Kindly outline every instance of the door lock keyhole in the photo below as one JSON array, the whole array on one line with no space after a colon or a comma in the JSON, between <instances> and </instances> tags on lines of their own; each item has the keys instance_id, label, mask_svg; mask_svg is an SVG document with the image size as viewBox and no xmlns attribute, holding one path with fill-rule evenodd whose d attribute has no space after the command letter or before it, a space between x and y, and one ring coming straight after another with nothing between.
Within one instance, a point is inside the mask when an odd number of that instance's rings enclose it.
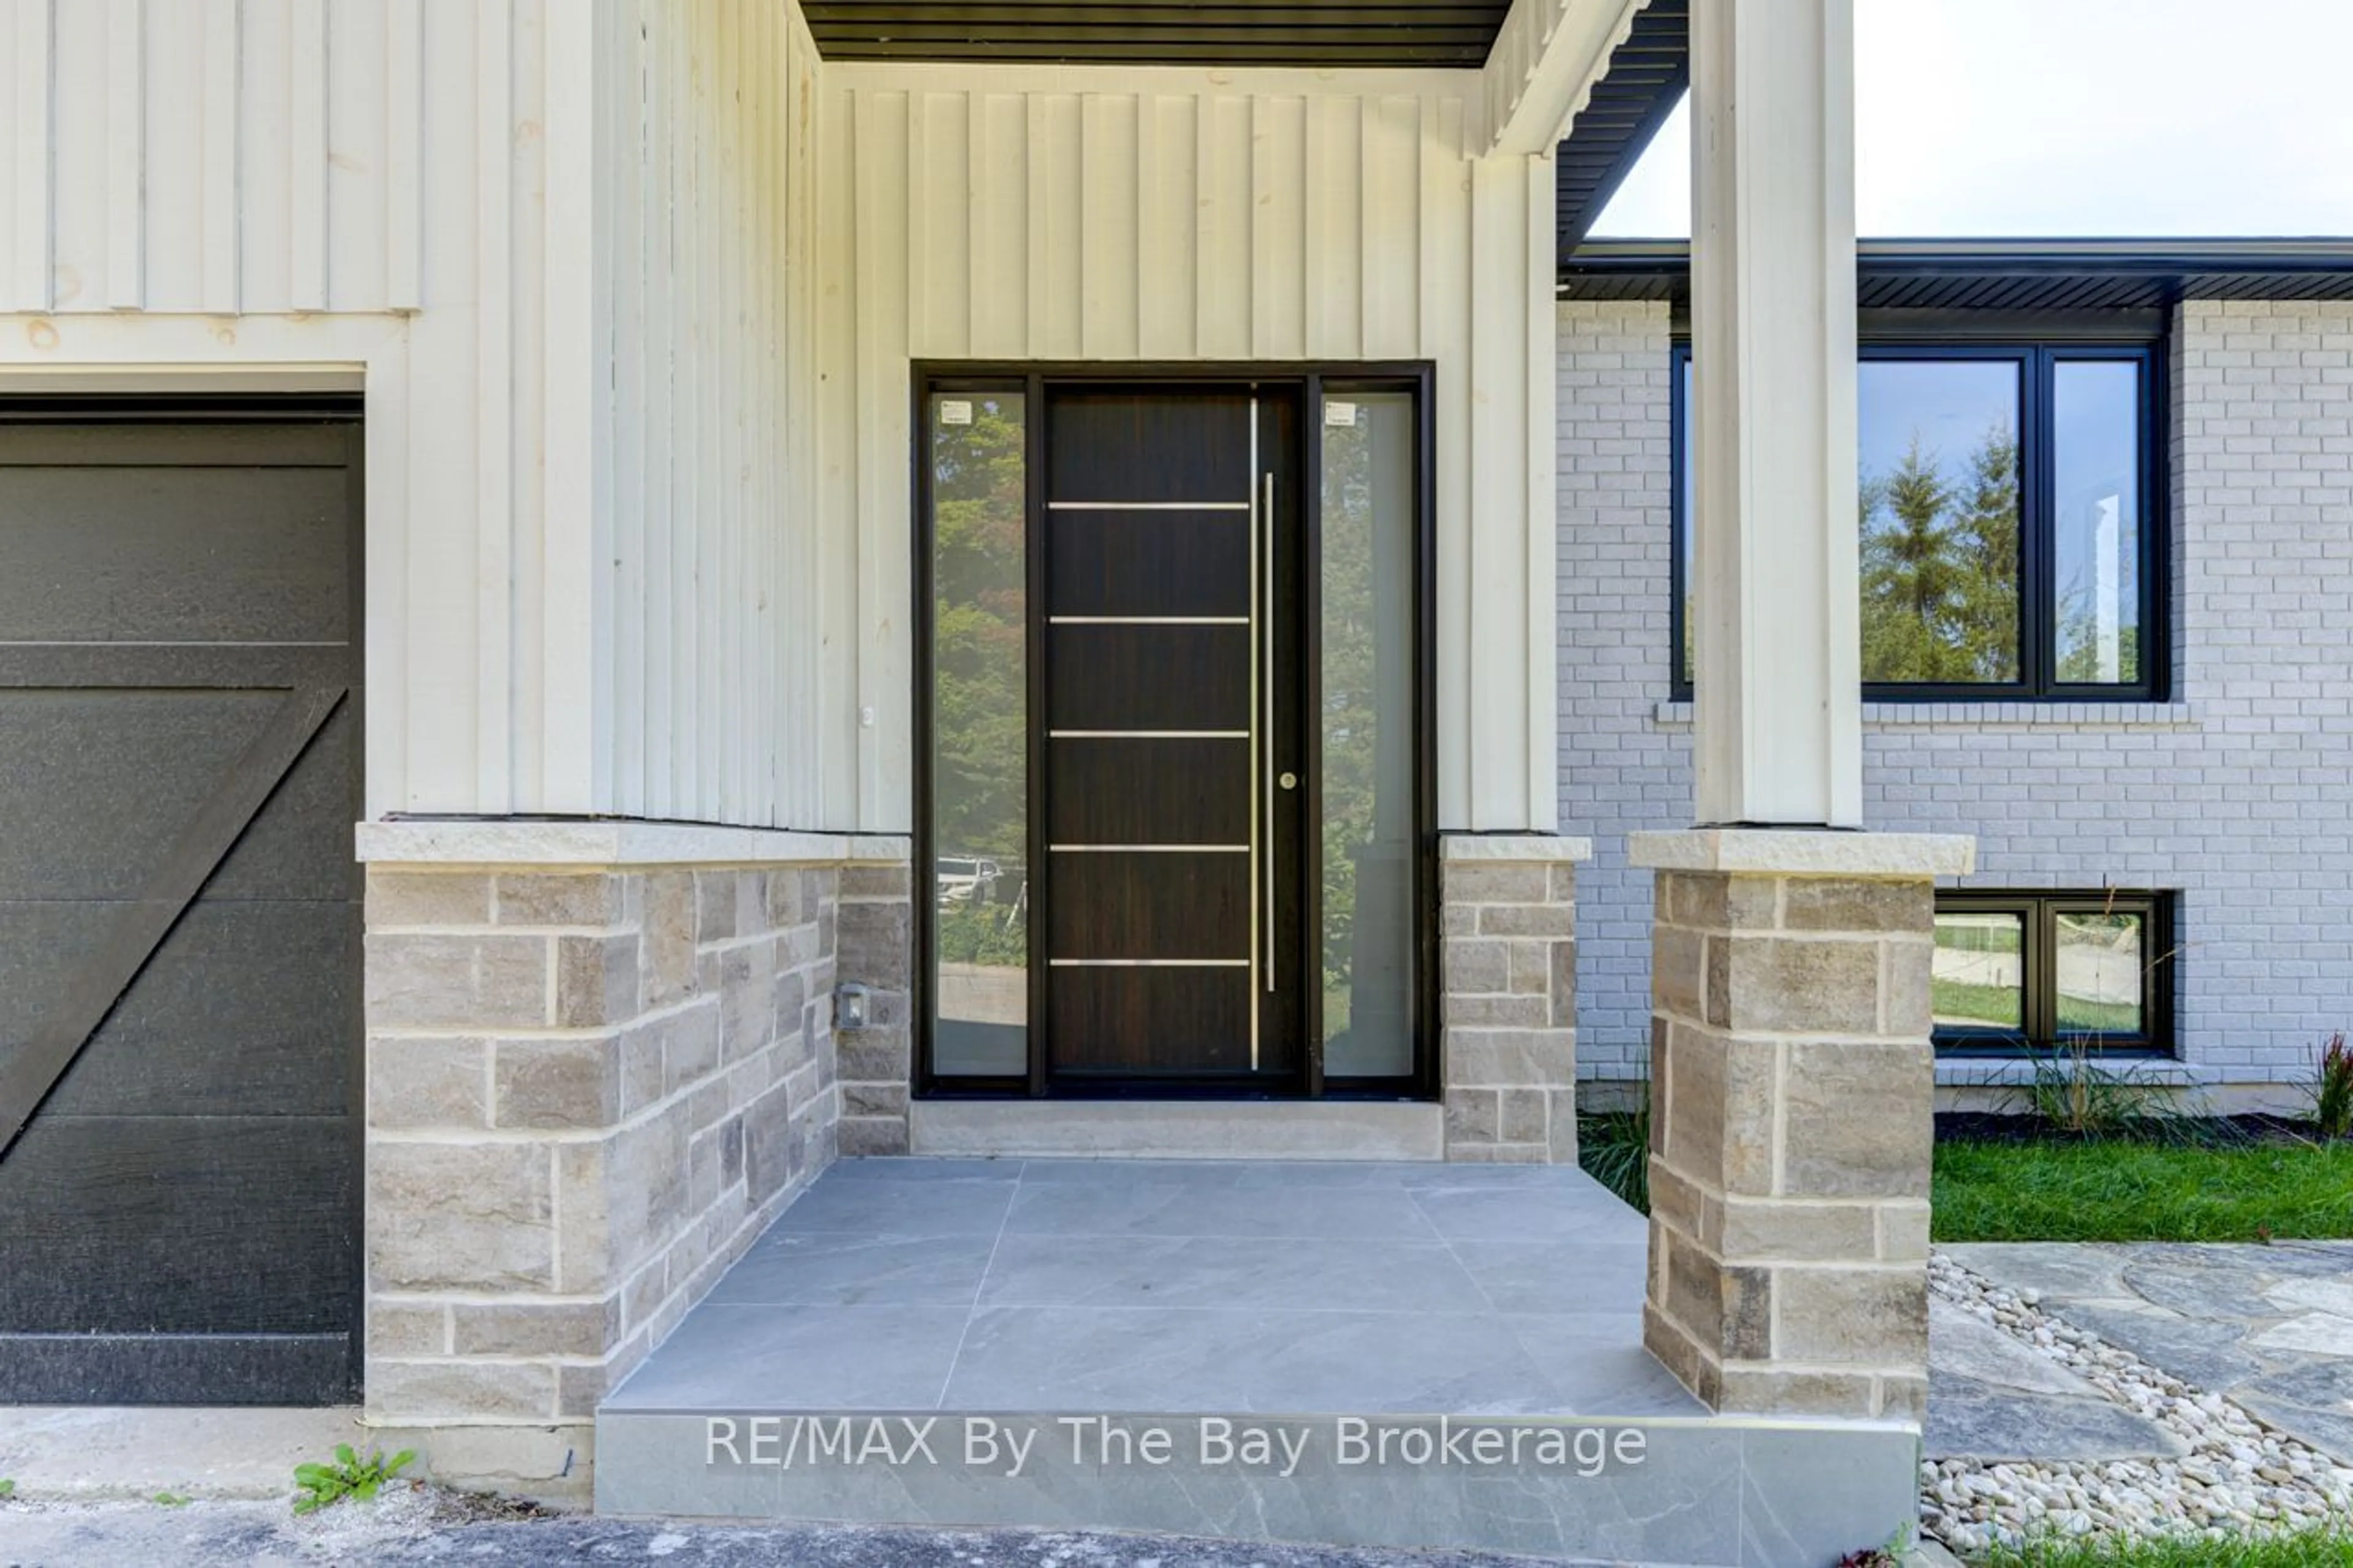
<instances>
[{"instance_id":1,"label":"door lock keyhole","mask_svg":"<svg viewBox=\"0 0 2353 1568\"><path fill-rule=\"evenodd\" d=\"M1280 787L1286 791L1295 790L1299 780L1295 773L1286 771L1280 773L1277 781Z\"/></svg>"}]
</instances>

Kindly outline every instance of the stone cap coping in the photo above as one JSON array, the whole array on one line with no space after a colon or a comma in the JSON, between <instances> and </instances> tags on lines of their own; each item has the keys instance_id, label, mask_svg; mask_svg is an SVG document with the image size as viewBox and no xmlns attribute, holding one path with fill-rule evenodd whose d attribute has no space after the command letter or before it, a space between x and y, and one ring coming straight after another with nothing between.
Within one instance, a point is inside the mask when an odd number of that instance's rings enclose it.
<instances>
[{"instance_id":1,"label":"stone cap coping","mask_svg":"<svg viewBox=\"0 0 2353 1568\"><path fill-rule=\"evenodd\" d=\"M1592 858L1593 844L1589 838L1543 834L1445 831L1440 837L1440 857L1446 861L1582 862Z\"/></svg>"},{"instance_id":2,"label":"stone cap coping","mask_svg":"<svg viewBox=\"0 0 2353 1568\"><path fill-rule=\"evenodd\" d=\"M905 836L823 833L642 820L491 818L488 819L410 819L358 823L355 831L356 859L377 865L575 867L815 865L857 862L907 862L912 842Z\"/></svg>"},{"instance_id":3,"label":"stone cap coping","mask_svg":"<svg viewBox=\"0 0 2353 1568\"><path fill-rule=\"evenodd\" d=\"M1776 828L1699 828L1678 832L1635 833L1629 837L1629 863L1652 869L1778 876L1812 876L1863 879L1914 879L1968 874L1974 868L1976 841L1971 836L1883 833L1851 830Z\"/></svg>"}]
</instances>

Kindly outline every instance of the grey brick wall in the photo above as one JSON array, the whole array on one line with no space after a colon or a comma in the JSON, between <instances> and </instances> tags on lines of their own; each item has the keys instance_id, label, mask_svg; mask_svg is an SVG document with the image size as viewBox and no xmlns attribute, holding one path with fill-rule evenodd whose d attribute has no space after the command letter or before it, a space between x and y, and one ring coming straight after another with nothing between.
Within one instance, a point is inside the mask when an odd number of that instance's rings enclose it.
<instances>
[{"instance_id":1,"label":"grey brick wall","mask_svg":"<svg viewBox=\"0 0 2353 1568\"><path fill-rule=\"evenodd\" d=\"M2179 308L2169 347L2175 701L2161 706L1875 705L1865 710L1866 820L1880 829L1976 833L1980 844L1976 886L2150 886L2180 893L2179 1044L2200 1078L2230 1085L2297 1080L2316 1037L2353 1024L2353 942L2339 926L2353 893L2353 304L2193 302ZM1670 482L1669 325L1664 305L1568 303L1559 307L1561 831L1592 836L1595 858L1579 873L1579 1074L1609 1080L1641 1076L1648 1057L1650 877L1625 865L1628 832L1689 825L1688 719L1669 698Z\"/></svg>"}]
</instances>

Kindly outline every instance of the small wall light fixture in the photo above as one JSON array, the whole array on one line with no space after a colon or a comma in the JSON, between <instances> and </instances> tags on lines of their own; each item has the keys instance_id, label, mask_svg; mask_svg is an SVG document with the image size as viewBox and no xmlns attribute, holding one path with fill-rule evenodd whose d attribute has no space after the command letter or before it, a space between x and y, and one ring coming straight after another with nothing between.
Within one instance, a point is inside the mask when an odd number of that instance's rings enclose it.
<instances>
[{"instance_id":1,"label":"small wall light fixture","mask_svg":"<svg viewBox=\"0 0 2353 1568\"><path fill-rule=\"evenodd\" d=\"M841 1029L863 1029L869 1026L871 993L867 985L855 982L847 982L839 985L836 992L836 1026Z\"/></svg>"}]
</instances>

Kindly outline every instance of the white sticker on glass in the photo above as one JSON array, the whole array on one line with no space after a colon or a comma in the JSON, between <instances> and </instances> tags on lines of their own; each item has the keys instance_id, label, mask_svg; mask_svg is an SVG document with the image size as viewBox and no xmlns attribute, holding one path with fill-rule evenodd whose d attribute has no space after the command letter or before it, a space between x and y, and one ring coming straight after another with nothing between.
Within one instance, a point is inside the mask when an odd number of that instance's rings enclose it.
<instances>
[{"instance_id":1,"label":"white sticker on glass","mask_svg":"<svg viewBox=\"0 0 2353 1568\"><path fill-rule=\"evenodd\" d=\"M940 423L944 426L970 426L973 422L973 403L964 400L944 400L940 405Z\"/></svg>"},{"instance_id":2,"label":"white sticker on glass","mask_svg":"<svg viewBox=\"0 0 2353 1568\"><path fill-rule=\"evenodd\" d=\"M1324 422L1326 426L1353 427L1357 422L1357 405L1352 402L1341 401L1327 401L1324 406Z\"/></svg>"}]
</instances>

